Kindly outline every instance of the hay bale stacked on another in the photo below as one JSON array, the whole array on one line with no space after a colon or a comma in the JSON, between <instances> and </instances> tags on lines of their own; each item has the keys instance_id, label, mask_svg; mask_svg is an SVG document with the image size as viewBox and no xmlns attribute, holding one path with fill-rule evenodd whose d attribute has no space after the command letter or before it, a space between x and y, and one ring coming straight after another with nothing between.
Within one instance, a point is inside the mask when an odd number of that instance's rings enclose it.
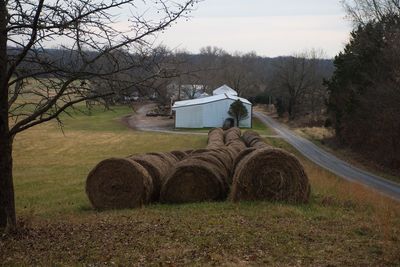
<instances>
[{"instance_id":1,"label":"hay bale stacked on another","mask_svg":"<svg viewBox=\"0 0 400 267\"><path fill-rule=\"evenodd\" d=\"M161 202L168 203L187 203L222 200L226 198L229 188L228 180L230 175L230 171L233 165L233 161L228 151L224 145L224 132L220 129L214 129L209 132L208 145L206 149L193 150L189 156L177 164L175 168L166 180L162 187L160 197Z\"/></svg>"},{"instance_id":2,"label":"hay bale stacked on another","mask_svg":"<svg viewBox=\"0 0 400 267\"><path fill-rule=\"evenodd\" d=\"M265 143L262 138L257 132L249 130L244 133L242 137L245 143L248 147L259 148L273 148L273 147Z\"/></svg>"},{"instance_id":3,"label":"hay bale stacked on another","mask_svg":"<svg viewBox=\"0 0 400 267\"><path fill-rule=\"evenodd\" d=\"M153 185L152 178L147 170L140 164L128 159L112 158L100 162L88 175L86 183L86 192L93 207L100 209L114 209L133 208L141 206L150 202L153 191Z\"/></svg>"},{"instance_id":4,"label":"hay bale stacked on another","mask_svg":"<svg viewBox=\"0 0 400 267\"><path fill-rule=\"evenodd\" d=\"M180 160L175 154L182 158L188 155L183 152L172 152L170 153L151 153L140 155L134 155L127 158L114 158L105 160L101 162L89 173L86 183L86 192L93 207L100 209L112 209L135 208L159 200L161 186L168 174Z\"/></svg>"},{"instance_id":5,"label":"hay bale stacked on another","mask_svg":"<svg viewBox=\"0 0 400 267\"><path fill-rule=\"evenodd\" d=\"M211 130L210 130L208 134L208 143L207 148L210 149L217 149L224 146L224 133L222 129L220 128L216 128Z\"/></svg>"},{"instance_id":6,"label":"hay bale stacked on another","mask_svg":"<svg viewBox=\"0 0 400 267\"><path fill-rule=\"evenodd\" d=\"M174 156L180 160L182 160L188 156L188 155L189 154L184 151L174 150L176 151L171 151L170 153L174 155Z\"/></svg>"},{"instance_id":7,"label":"hay bale stacked on another","mask_svg":"<svg viewBox=\"0 0 400 267\"><path fill-rule=\"evenodd\" d=\"M281 149L275 149L263 142L261 137L256 132L250 131L242 135L247 145L252 147L242 152L238 157L236 164L231 195L231 199L235 201L245 200L247 201L258 200L281 201L292 203L304 203L308 202L310 193L310 187L308 179L303 167L297 158L293 155Z\"/></svg>"},{"instance_id":8,"label":"hay bale stacked on another","mask_svg":"<svg viewBox=\"0 0 400 267\"><path fill-rule=\"evenodd\" d=\"M158 201L159 199L162 184L164 183L167 176L175 166L180 160L172 153L149 153L142 155L134 155L129 157L129 159L134 161L138 163L144 167L149 173L152 178L153 186L152 196L151 201Z\"/></svg>"},{"instance_id":9,"label":"hay bale stacked on another","mask_svg":"<svg viewBox=\"0 0 400 267\"><path fill-rule=\"evenodd\" d=\"M228 149L232 151L234 155L234 158L236 158L237 154L241 152L242 150L246 149L246 145L245 144L241 139L241 131L238 127L234 127L229 129L224 132L224 137L225 145L226 145Z\"/></svg>"},{"instance_id":10,"label":"hay bale stacked on another","mask_svg":"<svg viewBox=\"0 0 400 267\"><path fill-rule=\"evenodd\" d=\"M89 173L86 183L86 191L90 201L94 207L99 209L114 208L133 208L141 206L150 202L159 200L165 203L184 203L225 200L232 185L231 199L235 201L244 200L260 200L283 201L295 203L303 203L308 201L310 193L310 187L307 176L302 166L295 156L280 149L275 149L264 143L260 135L253 131L248 131L242 137L240 128L232 128L225 131L221 129L214 129L209 132L207 148L190 151L173 151L169 153L151 153L140 155L133 155L126 158L113 158L102 161Z\"/></svg>"}]
</instances>

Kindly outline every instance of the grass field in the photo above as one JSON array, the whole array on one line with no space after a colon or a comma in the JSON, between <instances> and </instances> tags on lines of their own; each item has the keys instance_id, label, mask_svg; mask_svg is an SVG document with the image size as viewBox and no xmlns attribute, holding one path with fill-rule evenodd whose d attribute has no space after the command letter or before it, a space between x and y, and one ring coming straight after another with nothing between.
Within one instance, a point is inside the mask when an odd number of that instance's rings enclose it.
<instances>
[{"instance_id":1,"label":"grass field","mask_svg":"<svg viewBox=\"0 0 400 267\"><path fill-rule=\"evenodd\" d=\"M14 235L0 237L0 265L133 265L240 265L281 265L370 266L400 265L400 205L359 185L347 182L320 168L301 157L312 184L312 198L310 204L298 206L261 202L235 204L227 202L184 205L153 205L134 210L96 212L91 208L84 191L85 180L89 171L102 159L152 151L166 151L178 149L201 148L206 145L207 136L175 135L132 131L124 127L117 119L131 111L125 107L117 107L112 111L104 112L99 108L94 109L91 116L76 114L74 118L65 118L64 134L59 129L56 123L52 122L39 126L21 134L15 139L14 162L15 184L17 209L21 231ZM267 138L268 143L296 153L291 146L279 139ZM268 134L268 129L257 129Z\"/></svg>"},{"instance_id":2,"label":"grass field","mask_svg":"<svg viewBox=\"0 0 400 267\"><path fill-rule=\"evenodd\" d=\"M275 134L272 129L269 128L262 123L258 118L254 117L253 118L253 125L252 130L253 130L263 135L273 135ZM194 132L203 133L207 133L213 128L177 128L179 129L175 129L175 131L182 132ZM246 131L246 128L242 128L242 130Z\"/></svg>"}]
</instances>

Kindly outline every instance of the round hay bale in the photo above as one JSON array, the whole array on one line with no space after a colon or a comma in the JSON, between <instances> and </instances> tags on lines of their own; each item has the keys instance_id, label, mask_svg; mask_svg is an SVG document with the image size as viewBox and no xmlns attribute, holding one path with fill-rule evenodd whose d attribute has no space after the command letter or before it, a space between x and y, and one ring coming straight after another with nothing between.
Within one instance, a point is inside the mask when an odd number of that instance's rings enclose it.
<instances>
[{"instance_id":1,"label":"round hay bale","mask_svg":"<svg viewBox=\"0 0 400 267\"><path fill-rule=\"evenodd\" d=\"M232 168L233 162L230 156L228 151L226 150L222 150L220 151L211 151L207 154L211 155L215 157L224 165L227 170L229 170Z\"/></svg>"},{"instance_id":2,"label":"round hay bale","mask_svg":"<svg viewBox=\"0 0 400 267\"><path fill-rule=\"evenodd\" d=\"M170 153L172 154L180 161L186 158L187 156L188 158L188 154L186 152L182 151L181 151L175 150L177 151L171 151Z\"/></svg>"},{"instance_id":3,"label":"round hay bale","mask_svg":"<svg viewBox=\"0 0 400 267\"><path fill-rule=\"evenodd\" d=\"M240 139L241 135L241 131L240 128L236 127L234 127L229 129L225 131L224 132L224 138L225 144L230 142L236 140Z\"/></svg>"},{"instance_id":4,"label":"round hay bale","mask_svg":"<svg viewBox=\"0 0 400 267\"><path fill-rule=\"evenodd\" d=\"M236 168L238 164L242 161L242 159L248 155L256 150L256 148L247 148L243 150L236 156L234 163L234 168L233 166L234 170L233 173L235 173Z\"/></svg>"},{"instance_id":5,"label":"round hay bale","mask_svg":"<svg viewBox=\"0 0 400 267\"><path fill-rule=\"evenodd\" d=\"M111 158L100 162L89 174L86 181L86 193L92 206L97 209L114 209L135 208L143 205L149 203L153 189L152 180L147 170L137 163L127 159Z\"/></svg>"},{"instance_id":6,"label":"round hay bale","mask_svg":"<svg viewBox=\"0 0 400 267\"><path fill-rule=\"evenodd\" d=\"M163 160L168 164L170 165L170 167L174 166L179 160L176 156L171 153L167 152L152 152L154 153L149 153L146 155L151 155L160 157Z\"/></svg>"},{"instance_id":7,"label":"round hay bale","mask_svg":"<svg viewBox=\"0 0 400 267\"><path fill-rule=\"evenodd\" d=\"M222 165L224 169L224 182L225 182L227 186L227 190L229 191L229 188L232 183L233 168L233 164L229 156L225 154L217 153L209 153L210 157L213 157L219 161Z\"/></svg>"},{"instance_id":8,"label":"round hay bale","mask_svg":"<svg viewBox=\"0 0 400 267\"><path fill-rule=\"evenodd\" d=\"M299 161L295 156L280 149L258 149L244 156L236 166L233 182L232 190L230 198L234 201L239 201L243 200L248 201L259 200L278 201L282 201L290 203L304 203L308 202L310 194L310 187L308 178L303 167Z\"/></svg>"},{"instance_id":9,"label":"round hay bale","mask_svg":"<svg viewBox=\"0 0 400 267\"><path fill-rule=\"evenodd\" d=\"M207 149L211 149L214 150L220 148L221 146L225 146L223 145L209 144L208 146L207 144Z\"/></svg>"},{"instance_id":10,"label":"round hay bale","mask_svg":"<svg viewBox=\"0 0 400 267\"><path fill-rule=\"evenodd\" d=\"M135 161L141 165L147 170L150 175L152 179L153 184L152 201L158 201L161 188L162 184L172 168L170 162L159 155L149 154L143 154L145 155L135 156L128 159Z\"/></svg>"},{"instance_id":11,"label":"round hay bale","mask_svg":"<svg viewBox=\"0 0 400 267\"><path fill-rule=\"evenodd\" d=\"M236 149L232 149L234 148L228 146L227 148L226 146L225 152L226 150L226 155L229 156L233 164L233 161L234 163L236 156L237 158L238 151L237 153Z\"/></svg>"},{"instance_id":12,"label":"round hay bale","mask_svg":"<svg viewBox=\"0 0 400 267\"><path fill-rule=\"evenodd\" d=\"M210 130L208 134L208 148L217 148L220 146L224 146L224 131L220 128L216 128L211 130Z\"/></svg>"},{"instance_id":13,"label":"round hay bale","mask_svg":"<svg viewBox=\"0 0 400 267\"><path fill-rule=\"evenodd\" d=\"M219 135L219 134L223 134L224 132L222 128L213 128L209 130L208 135L211 135L215 133Z\"/></svg>"},{"instance_id":14,"label":"round hay bale","mask_svg":"<svg viewBox=\"0 0 400 267\"><path fill-rule=\"evenodd\" d=\"M199 160L210 165L208 166L213 169L219 176L220 180L223 182L224 190L225 191L227 192L229 188L228 178L230 174L229 170L228 170L222 162L217 157L213 155L208 153L208 154L197 155L191 158L193 160Z\"/></svg>"},{"instance_id":15,"label":"round hay bale","mask_svg":"<svg viewBox=\"0 0 400 267\"><path fill-rule=\"evenodd\" d=\"M199 149L193 150L190 154L190 156L193 155L201 154L210 152L211 149L205 148L201 148L203 149Z\"/></svg>"},{"instance_id":16,"label":"round hay bale","mask_svg":"<svg viewBox=\"0 0 400 267\"><path fill-rule=\"evenodd\" d=\"M179 204L222 200L225 196L224 187L219 175L210 164L197 159L186 159L178 164L174 171L169 175L162 187L160 198L161 202L166 203L174 203Z\"/></svg>"},{"instance_id":17,"label":"round hay bale","mask_svg":"<svg viewBox=\"0 0 400 267\"><path fill-rule=\"evenodd\" d=\"M249 130L244 133L242 137L246 145L246 146L250 147L263 148L272 148L272 147L264 142L263 139L257 132Z\"/></svg>"},{"instance_id":18,"label":"round hay bale","mask_svg":"<svg viewBox=\"0 0 400 267\"><path fill-rule=\"evenodd\" d=\"M245 144L243 142L239 141L232 141L228 143L227 142L226 146L237 154L238 153L239 153L243 150L247 148Z\"/></svg>"}]
</instances>

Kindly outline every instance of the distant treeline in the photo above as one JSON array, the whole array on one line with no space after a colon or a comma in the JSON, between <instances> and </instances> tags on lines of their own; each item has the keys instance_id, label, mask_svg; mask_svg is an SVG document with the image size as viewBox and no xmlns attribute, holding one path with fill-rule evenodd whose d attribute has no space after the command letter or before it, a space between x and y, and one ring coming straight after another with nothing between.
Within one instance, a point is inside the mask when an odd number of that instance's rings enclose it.
<instances>
[{"instance_id":1,"label":"distant treeline","mask_svg":"<svg viewBox=\"0 0 400 267\"><path fill-rule=\"evenodd\" d=\"M114 52L93 64L84 64L83 59L89 61L97 57L98 53L89 51L81 51L58 49L46 49L29 51L35 60L23 62L20 67L22 76L26 72L39 73L34 77L62 77L68 69L75 71L82 66L88 66L82 72L82 76L91 81L98 91L104 91L112 87L115 95L106 100L112 104L117 102L125 96L137 95L145 97L152 96L162 102L168 103L171 96L170 85L174 84L179 88L184 85L181 93L187 98L194 98L199 88L206 93L211 93L213 89L225 84L235 89L240 96L250 99L253 103L276 104L280 115L289 114L291 119L308 115L314 119L321 117L325 110L325 103L327 99L326 89L323 85L323 80L330 77L333 72L333 61L329 59L323 59L324 55L322 51L312 50L290 56L272 58L259 56L254 53L241 54L239 53L231 54L218 47L204 47L198 54L194 54L182 51L171 51L164 47L159 47L148 51L126 52L122 50ZM17 49L9 47L9 54L18 53ZM104 73L104 77L99 78L99 73ZM42 59L38 65L38 58ZM93 80L89 79L93 73ZM124 69L125 65L131 68ZM46 71L40 72L47 67Z\"/></svg>"}]
</instances>

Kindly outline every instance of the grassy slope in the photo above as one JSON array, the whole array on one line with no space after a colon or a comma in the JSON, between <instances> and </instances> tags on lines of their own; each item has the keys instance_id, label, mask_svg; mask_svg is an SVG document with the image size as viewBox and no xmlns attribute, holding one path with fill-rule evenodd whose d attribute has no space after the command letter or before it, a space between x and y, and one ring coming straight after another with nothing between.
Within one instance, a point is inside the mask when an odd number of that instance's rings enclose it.
<instances>
[{"instance_id":1,"label":"grassy slope","mask_svg":"<svg viewBox=\"0 0 400 267\"><path fill-rule=\"evenodd\" d=\"M271 129L267 127L257 118L253 117L253 126L252 130L259 132L260 134L267 135L273 135L275 134L272 129ZM190 132L208 133L208 131L212 128L177 128L179 129L175 129L175 131ZM243 128L243 130L246 130L246 128Z\"/></svg>"},{"instance_id":2,"label":"grassy slope","mask_svg":"<svg viewBox=\"0 0 400 267\"><path fill-rule=\"evenodd\" d=\"M0 238L0 262L4 264L68 264L101 262L119 264L137 262L143 265L149 264L166 263L202 265L207 264L245 265L249 264L288 265L400 265L400 205L355 184L348 183L302 159L312 184L313 192L311 204L301 206L294 206L276 203L208 203L177 206L155 205L136 210L96 212L91 209L84 192L84 184L87 173L98 162L107 157L120 157L135 153L205 147L207 136L179 136L155 133L145 133L127 130L115 119L129 112L128 108L120 107L113 112L101 113L96 109L92 116L77 115L75 119L66 118L65 137L58 129L56 124L50 123L37 127L18 136L15 145L15 181L17 205L21 225L25 228L19 235ZM265 140L274 145L295 152L290 146L279 139L270 138Z\"/></svg>"}]
</instances>

